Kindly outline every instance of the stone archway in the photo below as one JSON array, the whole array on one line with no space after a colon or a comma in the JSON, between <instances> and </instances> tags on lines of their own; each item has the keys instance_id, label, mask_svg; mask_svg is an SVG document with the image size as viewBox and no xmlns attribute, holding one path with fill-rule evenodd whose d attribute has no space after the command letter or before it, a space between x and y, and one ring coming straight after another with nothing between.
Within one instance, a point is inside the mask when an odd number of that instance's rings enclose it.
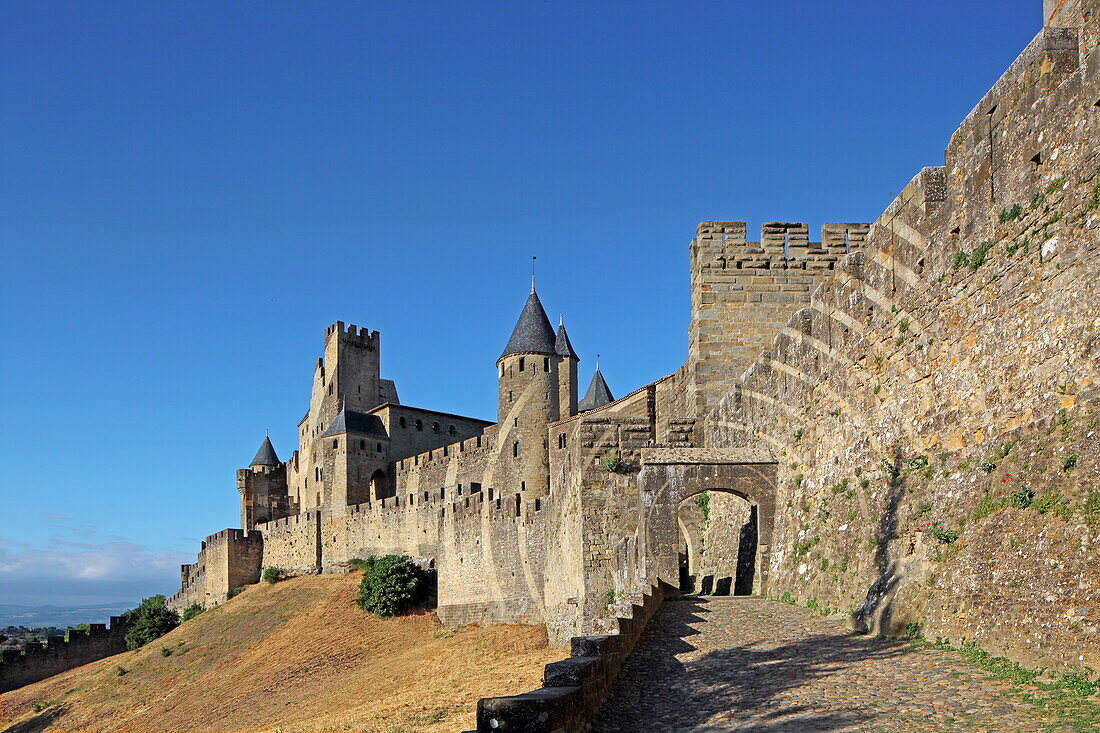
<instances>
[{"instance_id":1,"label":"stone archway","mask_svg":"<svg viewBox=\"0 0 1100 733\"><path fill-rule=\"evenodd\" d=\"M644 503L646 556L652 576L678 586L680 578L680 544L679 507L684 500L705 491L723 491L740 496L755 508L756 534L755 570L751 589L753 593L766 594L768 586L770 545L775 509L777 462L770 452L760 449L678 449L655 448L643 450L639 480Z\"/></svg>"},{"instance_id":2,"label":"stone archway","mask_svg":"<svg viewBox=\"0 0 1100 733\"><path fill-rule=\"evenodd\" d=\"M370 483L371 488L370 493L374 500L380 500L388 496L388 491L386 475L384 471L378 469L372 475Z\"/></svg>"}]
</instances>

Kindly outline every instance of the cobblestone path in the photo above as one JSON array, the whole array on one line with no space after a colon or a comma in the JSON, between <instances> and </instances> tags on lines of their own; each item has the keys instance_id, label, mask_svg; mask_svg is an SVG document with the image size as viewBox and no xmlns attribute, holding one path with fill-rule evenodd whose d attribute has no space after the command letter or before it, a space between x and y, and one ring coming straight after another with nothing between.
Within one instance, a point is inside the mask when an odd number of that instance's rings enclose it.
<instances>
[{"instance_id":1,"label":"cobblestone path","mask_svg":"<svg viewBox=\"0 0 1100 733\"><path fill-rule=\"evenodd\" d=\"M601 713L595 729L601 733L679 731L751 731L755 733L792 733L806 731L1039 731L1062 730L1042 723L1035 708L1000 696L1009 685L987 679L981 671L962 662L955 653L932 650L909 651L902 643L849 634L839 622L816 616L806 609L754 597L688 598L669 601L649 627L620 676L617 686Z\"/></svg>"}]
</instances>

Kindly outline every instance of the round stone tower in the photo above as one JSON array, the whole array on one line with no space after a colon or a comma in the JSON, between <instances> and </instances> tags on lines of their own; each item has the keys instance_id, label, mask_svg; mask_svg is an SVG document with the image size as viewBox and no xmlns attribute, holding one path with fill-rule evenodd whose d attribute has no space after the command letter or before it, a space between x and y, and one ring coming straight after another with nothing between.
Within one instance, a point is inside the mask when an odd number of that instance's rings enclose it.
<instances>
[{"instance_id":1,"label":"round stone tower","mask_svg":"<svg viewBox=\"0 0 1100 733\"><path fill-rule=\"evenodd\" d=\"M533 287L506 346L497 362L498 380L498 442L500 491L519 490L532 499L548 492L549 474L547 425L561 416L560 401L559 365L564 360L557 352L557 336Z\"/></svg>"}]
</instances>

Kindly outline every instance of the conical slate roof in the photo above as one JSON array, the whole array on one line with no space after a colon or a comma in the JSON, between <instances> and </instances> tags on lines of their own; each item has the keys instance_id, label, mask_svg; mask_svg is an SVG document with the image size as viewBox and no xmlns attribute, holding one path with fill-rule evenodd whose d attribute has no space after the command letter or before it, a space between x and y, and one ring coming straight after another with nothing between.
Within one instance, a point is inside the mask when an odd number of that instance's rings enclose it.
<instances>
[{"instance_id":1,"label":"conical slate roof","mask_svg":"<svg viewBox=\"0 0 1100 733\"><path fill-rule=\"evenodd\" d=\"M384 425L379 417L375 415L352 410L342 409L333 420L326 430L322 433L322 437L337 435L348 433L386 437L387 435Z\"/></svg>"},{"instance_id":2,"label":"conical slate roof","mask_svg":"<svg viewBox=\"0 0 1100 733\"><path fill-rule=\"evenodd\" d=\"M259 465L264 466L277 466L281 463L269 438L266 436L264 440L251 463L248 465L253 466Z\"/></svg>"},{"instance_id":3,"label":"conical slate roof","mask_svg":"<svg viewBox=\"0 0 1100 733\"><path fill-rule=\"evenodd\" d=\"M589 386L584 396L578 404L578 411L585 411L601 407L615 400L614 399L603 376L598 367L597 367Z\"/></svg>"},{"instance_id":4,"label":"conical slate roof","mask_svg":"<svg viewBox=\"0 0 1100 733\"><path fill-rule=\"evenodd\" d=\"M555 354L555 336L554 331L536 292L532 289L501 357L516 354L526 353Z\"/></svg>"},{"instance_id":5,"label":"conical slate roof","mask_svg":"<svg viewBox=\"0 0 1100 733\"><path fill-rule=\"evenodd\" d=\"M561 323L558 328L555 341L555 353L560 356L571 358L580 361L572 346L563 323Z\"/></svg>"}]
</instances>

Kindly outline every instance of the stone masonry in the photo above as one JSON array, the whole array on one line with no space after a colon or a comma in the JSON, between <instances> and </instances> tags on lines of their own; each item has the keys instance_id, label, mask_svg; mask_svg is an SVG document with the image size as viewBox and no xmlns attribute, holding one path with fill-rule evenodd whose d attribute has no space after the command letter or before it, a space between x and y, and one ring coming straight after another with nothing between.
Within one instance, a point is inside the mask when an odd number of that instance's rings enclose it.
<instances>
[{"instance_id":1,"label":"stone masonry","mask_svg":"<svg viewBox=\"0 0 1100 733\"><path fill-rule=\"evenodd\" d=\"M341 572L350 558L401 552L439 572L439 617L447 623L545 622L554 645L578 634L609 633L660 583L711 583L710 592L752 592L845 612L851 623L893 635L915 622L930 636L977 640L982 646L1036 667L1100 666L1100 260L1100 55L1097 50L1100 0L1069 0L1044 7L1046 25L950 138L943 164L922 169L874 223L827 224L814 244L804 223L766 223L758 242L749 242L742 222L704 222L690 244L692 309L686 362L679 370L607 403L577 405L579 359L563 327L554 330L533 290L494 369L499 382L496 423L400 405L394 383L378 375L379 333L338 323L327 329L296 451L284 462L260 455L238 477L244 527L208 537L196 563L185 566L173 606L222 603L236 583L253 582L265 565L297 573ZM708 491L709 517L694 501Z\"/></svg>"}]
</instances>

